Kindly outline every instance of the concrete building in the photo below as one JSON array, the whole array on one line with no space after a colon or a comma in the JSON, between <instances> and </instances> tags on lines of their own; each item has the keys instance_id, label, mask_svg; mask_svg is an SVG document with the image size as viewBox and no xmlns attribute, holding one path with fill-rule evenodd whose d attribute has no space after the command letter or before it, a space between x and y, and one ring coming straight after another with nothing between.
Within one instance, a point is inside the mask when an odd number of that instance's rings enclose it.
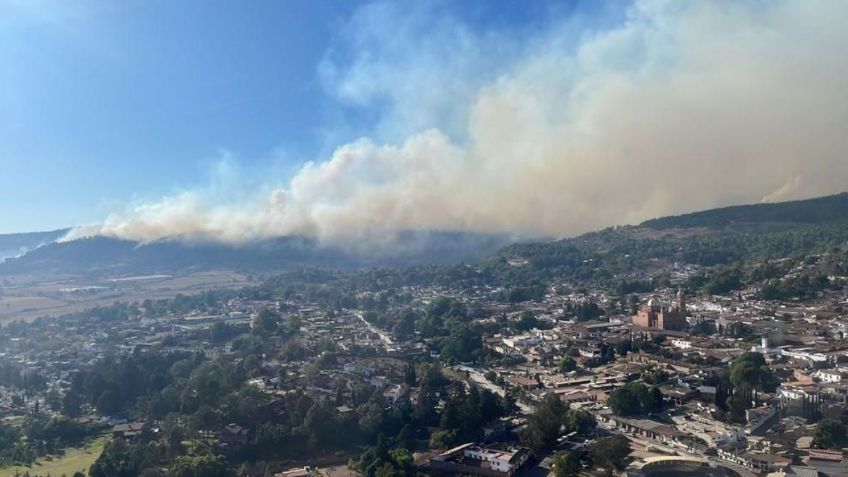
<instances>
[{"instance_id":1,"label":"concrete building","mask_svg":"<svg viewBox=\"0 0 848 477\"><path fill-rule=\"evenodd\" d=\"M634 316L632 322L634 326L646 328L675 331L681 331L685 330L687 326L686 317L686 308L685 297L681 289L677 294L677 304L673 307L669 307L663 306L658 298L652 298L648 301L647 305Z\"/></svg>"},{"instance_id":2,"label":"concrete building","mask_svg":"<svg viewBox=\"0 0 848 477\"><path fill-rule=\"evenodd\" d=\"M467 443L449 450L430 459L429 465L432 470L448 473L456 473L470 475L479 475L485 477L511 477L527 460L529 456L528 450L524 448L512 448L505 450L486 448L473 443Z\"/></svg>"},{"instance_id":3,"label":"concrete building","mask_svg":"<svg viewBox=\"0 0 848 477\"><path fill-rule=\"evenodd\" d=\"M812 374L812 376L819 379L822 383L838 383L842 382L842 372L834 370L818 370Z\"/></svg>"}]
</instances>

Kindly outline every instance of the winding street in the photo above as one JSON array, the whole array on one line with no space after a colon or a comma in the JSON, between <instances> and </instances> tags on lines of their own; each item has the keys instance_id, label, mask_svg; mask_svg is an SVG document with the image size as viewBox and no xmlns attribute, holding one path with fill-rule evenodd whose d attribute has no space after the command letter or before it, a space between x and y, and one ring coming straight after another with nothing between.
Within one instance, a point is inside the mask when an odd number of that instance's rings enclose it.
<instances>
[{"instance_id":1,"label":"winding street","mask_svg":"<svg viewBox=\"0 0 848 477\"><path fill-rule=\"evenodd\" d=\"M460 372L467 372L471 381L478 387L486 389L497 395L502 397L506 395L506 390L502 387L495 384L486 379L483 373L476 369L465 365L456 365L451 368ZM532 407L526 404L520 402L516 402L516 405L523 414L528 414L532 413Z\"/></svg>"}]
</instances>

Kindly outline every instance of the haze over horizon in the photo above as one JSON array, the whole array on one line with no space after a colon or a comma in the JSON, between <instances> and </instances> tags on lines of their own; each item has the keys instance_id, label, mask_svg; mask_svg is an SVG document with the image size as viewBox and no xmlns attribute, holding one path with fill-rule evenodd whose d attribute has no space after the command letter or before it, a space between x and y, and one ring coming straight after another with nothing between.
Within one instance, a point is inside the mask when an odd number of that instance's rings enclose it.
<instances>
[{"instance_id":1,"label":"haze over horizon","mask_svg":"<svg viewBox=\"0 0 848 477\"><path fill-rule=\"evenodd\" d=\"M0 131L15 139L0 147L4 176L0 179L1 231L22 231L80 225L69 237L97 234L146 241L175 237L235 243L284 235L303 235L331 242L352 239L375 240L402 230L437 230L559 237L660 216L726 205L804 198L842 192L848 182L848 98L843 85L848 73L848 3L786 0L777 2L688 3L661 1L623 3L573 2L519 9L504 2L427 2L411 7L394 3L287 2L259 18L224 2L208 10L210 27L193 25L186 4L137 3L125 8L93 1L80 8L49 2L1 4L0 32L15 41L0 48L0 59L10 67L0 76L11 87L1 95ZM32 51L18 51L32 39Z\"/></svg>"}]
</instances>

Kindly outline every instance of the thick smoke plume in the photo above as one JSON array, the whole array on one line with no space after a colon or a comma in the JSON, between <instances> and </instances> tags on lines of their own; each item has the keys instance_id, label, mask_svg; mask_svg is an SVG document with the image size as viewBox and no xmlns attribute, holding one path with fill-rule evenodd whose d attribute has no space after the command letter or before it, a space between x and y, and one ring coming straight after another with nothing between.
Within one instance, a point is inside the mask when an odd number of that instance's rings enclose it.
<instances>
[{"instance_id":1,"label":"thick smoke plume","mask_svg":"<svg viewBox=\"0 0 848 477\"><path fill-rule=\"evenodd\" d=\"M330 56L321 69L333 95L350 104L389 103L373 138L339 146L328 160L306 163L286 185L269 186L260 197L235 201L194 190L135 206L110 216L100 225L74 231L70 237L97 234L147 241L170 237L238 242L285 235L305 235L328 241L384 238L404 229L509 233L530 236L567 236L608 225L637 222L657 216L730 204L800 198L843 191L848 183L848 2L798 0L771 2L636 2L622 25L575 35L573 22L554 23L543 32L518 40L501 38L497 33L475 34L455 22L444 22L420 38L409 32L409 53L399 51L403 37L379 47L373 36L351 42L361 49L392 49L360 52L350 64L335 64ZM357 28L379 16L392 16L390 8L357 16Z\"/></svg>"}]
</instances>

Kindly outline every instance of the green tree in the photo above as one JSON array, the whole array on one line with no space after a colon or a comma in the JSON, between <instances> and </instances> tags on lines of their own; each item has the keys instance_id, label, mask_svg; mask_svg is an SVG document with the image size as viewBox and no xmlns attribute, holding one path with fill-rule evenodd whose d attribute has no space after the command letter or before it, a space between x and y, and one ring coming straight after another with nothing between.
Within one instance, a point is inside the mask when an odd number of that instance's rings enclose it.
<instances>
[{"instance_id":1,"label":"green tree","mask_svg":"<svg viewBox=\"0 0 848 477\"><path fill-rule=\"evenodd\" d=\"M224 458L221 456L201 455L203 456L184 456L178 457L174 463L169 469L167 475L169 477L232 477L236 474L229 466Z\"/></svg>"},{"instance_id":2,"label":"green tree","mask_svg":"<svg viewBox=\"0 0 848 477\"><path fill-rule=\"evenodd\" d=\"M840 422L832 419L823 419L817 423L814 439L815 445L820 448L831 449L840 449L848 446L848 433L846 433L846 426Z\"/></svg>"},{"instance_id":3,"label":"green tree","mask_svg":"<svg viewBox=\"0 0 848 477\"><path fill-rule=\"evenodd\" d=\"M595 428L597 423L592 414L584 410L569 409L565 414L563 418L563 424L569 432L587 433Z\"/></svg>"},{"instance_id":4,"label":"green tree","mask_svg":"<svg viewBox=\"0 0 848 477\"><path fill-rule=\"evenodd\" d=\"M89 473L90 477L130 477L138 475L141 469L141 460L142 456L135 449L130 447L127 443L122 440L115 440L107 444L102 453L90 468Z\"/></svg>"},{"instance_id":5,"label":"green tree","mask_svg":"<svg viewBox=\"0 0 848 477\"><path fill-rule=\"evenodd\" d=\"M302 326L302 320L297 314L292 314L287 318L286 323L286 332L291 335L295 335L295 334L299 333Z\"/></svg>"},{"instance_id":6,"label":"green tree","mask_svg":"<svg viewBox=\"0 0 848 477\"><path fill-rule=\"evenodd\" d=\"M553 461L554 477L574 477L578 475L581 468L579 459L575 453L571 452L560 452L555 455Z\"/></svg>"},{"instance_id":7,"label":"green tree","mask_svg":"<svg viewBox=\"0 0 848 477\"><path fill-rule=\"evenodd\" d=\"M202 405L189 419L189 423L190 429L196 433L206 430L212 430L219 426L219 417L213 409L207 405Z\"/></svg>"},{"instance_id":8,"label":"green tree","mask_svg":"<svg viewBox=\"0 0 848 477\"><path fill-rule=\"evenodd\" d=\"M528 417L527 424L520 437L523 444L529 447L532 451L537 452L541 451L549 447L555 443L556 439L560 436L563 423L563 419L567 410L567 406L554 394L547 394L539 405L535 408L533 413Z\"/></svg>"},{"instance_id":9,"label":"green tree","mask_svg":"<svg viewBox=\"0 0 848 477\"><path fill-rule=\"evenodd\" d=\"M264 308L253 319L251 330L254 334L265 335L273 334L278 328L280 320L280 314L268 308Z\"/></svg>"},{"instance_id":10,"label":"green tree","mask_svg":"<svg viewBox=\"0 0 848 477\"><path fill-rule=\"evenodd\" d=\"M407 309L400 313L392 329L393 334L400 339L407 339L411 337L415 330L416 321L420 318L414 310Z\"/></svg>"},{"instance_id":11,"label":"green tree","mask_svg":"<svg viewBox=\"0 0 848 477\"><path fill-rule=\"evenodd\" d=\"M237 333L236 328L228 324L222 320L214 322L210 329L210 339L216 343L223 343L234 337Z\"/></svg>"},{"instance_id":12,"label":"green tree","mask_svg":"<svg viewBox=\"0 0 848 477\"><path fill-rule=\"evenodd\" d=\"M395 467L400 471L402 475L414 475L415 471L414 470L413 459L408 449L402 448L396 448L389 451L389 455Z\"/></svg>"},{"instance_id":13,"label":"green tree","mask_svg":"<svg viewBox=\"0 0 848 477\"><path fill-rule=\"evenodd\" d=\"M103 391L97 399L95 406L98 412L103 415L113 415L121 410L122 403L120 394L116 391L108 388L107 390Z\"/></svg>"},{"instance_id":14,"label":"green tree","mask_svg":"<svg viewBox=\"0 0 848 477\"><path fill-rule=\"evenodd\" d=\"M430 447L437 449L446 449L455 445L457 440L456 435L457 434L456 430L438 430L433 432L430 439Z\"/></svg>"},{"instance_id":15,"label":"green tree","mask_svg":"<svg viewBox=\"0 0 848 477\"><path fill-rule=\"evenodd\" d=\"M750 387L745 385L734 389L733 394L726 399L727 408L730 415L730 420L736 422L741 423L745 422L746 411L752 407L752 391Z\"/></svg>"},{"instance_id":16,"label":"green tree","mask_svg":"<svg viewBox=\"0 0 848 477\"><path fill-rule=\"evenodd\" d=\"M304 419L303 424L304 429L309 433L309 444L314 448L320 449L325 448L332 444L337 436L337 421L334 411L328 401L323 399L314 403L307 413Z\"/></svg>"},{"instance_id":17,"label":"green tree","mask_svg":"<svg viewBox=\"0 0 848 477\"><path fill-rule=\"evenodd\" d=\"M608 475L613 475L613 470L622 471L627 465L627 457L631 451L628 439L620 434L615 436L599 439L590 444L588 450L590 458L595 466L607 468Z\"/></svg>"},{"instance_id":18,"label":"green tree","mask_svg":"<svg viewBox=\"0 0 848 477\"><path fill-rule=\"evenodd\" d=\"M410 363L407 366L405 373L405 383L409 386L417 386L417 379L416 372L414 364Z\"/></svg>"},{"instance_id":19,"label":"green tree","mask_svg":"<svg viewBox=\"0 0 848 477\"><path fill-rule=\"evenodd\" d=\"M538 322L532 311L526 310L521 313L518 320L512 324L512 328L518 331L527 331L537 327L538 326Z\"/></svg>"},{"instance_id":20,"label":"green tree","mask_svg":"<svg viewBox=\"0 0 848 477\"><path fill-rule=\"evenodd\" d=\"M577 362L570 356L564 356L559 362L559 367L560 371L565 373L573 371L577 369Z\"/></svg>"},{"instance_id":21,"label":"green tree","mask_svg":"<svg viewBox=\"0 0 848 477\"><path fill-rule=\"evenodd\" d=\"M475 360L479 352L482 348L482 339L480 333L471 330L467 324L460 324L452 329L451 333L442 340L442 345L441 350L443 358L447 360L453 360L463 362L467 362Z\"/></svg>"},{"instance_id":22,"label":"green tree","mask_svg":"<svg viewBox=\"0 0 848 477\"><path fill-rule=\"evenodd\" d=\"M623 416L627 416L642 415L657 411L662 408L662 397L657 388L651 388L641 383L633 382L627 384L619 389L612 392L607 399L607 403L616 415Z\"/></svg>"},{"instance_id":23,"label":"green tree","mask_svg":"<svg viewBox=\"0 0 848 477\"><path fill-rule=\"evenodd\" d=\"M703 287L705 292L709 294L724 294L742 288L741 273L738 268L730 268L712 273L710 277Z\"/></svg>"},{"instance_id":24,"label":"green tree","mask_svg":"<svg viewBox=\"0 0 848 477\"><path fill-rule=\"evenodd\" d=\"M730 370L730 380L734 387L746 387L769 393L774 392L780 382L766 365L765 360L762 354L753 352L748 352L739 356L731 363Z\"/></svg>"},{"instance_id":25,"label":"green tree","mask_svg":"<svg viewBox=\"0 0 848 477\"><path fill-rule=\"evenodd\" d=\"M76 417L80 416L81 406L82 405L80 397L76 393L72 391L68 391L65 395L62 400L62 406L64 414L70 417Z\"/></svg>"}]
</instances>

